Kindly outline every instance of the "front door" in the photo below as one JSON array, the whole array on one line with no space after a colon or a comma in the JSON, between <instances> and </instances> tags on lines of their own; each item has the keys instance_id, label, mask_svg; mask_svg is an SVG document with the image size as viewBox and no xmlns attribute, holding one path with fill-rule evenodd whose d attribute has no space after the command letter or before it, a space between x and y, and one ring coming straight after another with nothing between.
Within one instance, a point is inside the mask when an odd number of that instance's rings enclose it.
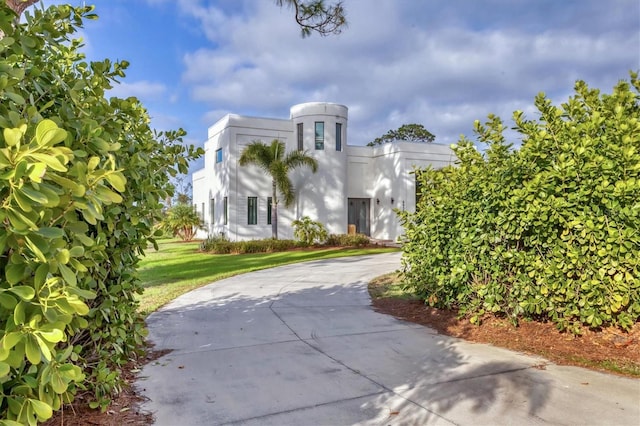
<instances>
[{"instance_id":1,"label":"front door","mask_svg":"<svg viewBox=\"0 0 640 426\"><path fill-rule=\"evenodd\" d=\"M360 198L348 198L348 225L355 225L357 234L359 233L370 236L370 199Z\"/></svg>"}]
</instances>

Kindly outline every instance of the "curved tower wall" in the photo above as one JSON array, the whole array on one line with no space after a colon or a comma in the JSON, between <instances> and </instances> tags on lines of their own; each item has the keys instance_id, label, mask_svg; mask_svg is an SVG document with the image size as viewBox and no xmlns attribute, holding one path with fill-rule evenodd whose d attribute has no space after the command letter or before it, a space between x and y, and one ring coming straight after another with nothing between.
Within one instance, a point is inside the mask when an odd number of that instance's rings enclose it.
<instances>
[{"instance_id":1,"label":"curved tower wall","mask_svg":"<svg viewBox=\"0 0 640 426\"><path fill-rule=\"evenodd\" d=\"M347 106L331 103L315 102L295 105L291 108L290 112L293 123L294 136L291 142L293 146L288 146L288 150L299 149L298 132L302 124L302 147L318 161L318 171L314 174L307 168L298 169L291 177L296 187L296 204L293 210L294 219L307 216L326 225L329 233L347 233L347 155L346 148L347 136L348 110ZM316 123L323 123L324 131L322 141L316 141ZM340 127L341 147L336 147L336 142L337 123Z\"/></svg>"}]
</instances>

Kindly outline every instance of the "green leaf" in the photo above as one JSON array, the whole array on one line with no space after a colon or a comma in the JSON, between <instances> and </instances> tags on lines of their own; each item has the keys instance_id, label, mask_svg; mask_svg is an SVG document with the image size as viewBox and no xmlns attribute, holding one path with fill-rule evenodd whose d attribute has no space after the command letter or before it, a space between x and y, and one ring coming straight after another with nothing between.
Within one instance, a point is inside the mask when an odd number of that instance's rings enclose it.
<instances>
[{"instance_id":1,"label":"green leaf","mask_svg":"<svg viewBox=\"0 0 640 426\"><path fill-rule=\"evenodd\" d=\"M125 192L126 188L126 177L125 179L121 172L112 172L114 173L107 174L106 177L109 182L112 186L115 189L119 192Z\"/></svg>"},{"instance_id":2,"label":"green leaf","mask_svg":"<svg viewBox=\"0 0 640 426\"><path fill-rule=\"evenodd\" d=\"M29 172L29 176L31 180L37 183L41 183L42 182L42 178L45 176L47 167L45 163L36 163L31 166L31 168Z\"/></svg>"},{"instance_id":3,"label":"green leaf","mask_svg":"<svg viewBox=\"0 0 640 426\"><path fill-rule=\"evenodd\" d=\"M56 239L64 237L65 234L63 229L54 227L43 227L34 232L39 235L48 239Z\"/></svg>"},{"instance_id":4,"label":"green leaf","mask_svg":"<svg viewBox=\"0 0 640 426\"><path fill-rule=\"evenodd\" d=\"M24 426L23 424L12 420L2 419L4 420L0 420L0 426Z\"/></svg>"},{"instance_id":5,"label":"green leaf","mask_svg":"<svg viewBox=\"0 0 640 426\"><path fill-rule=\"evenodd\" d=\"M21 106L25 104L25 99L20 95L16 93L6 91L8 92L4 92L4 95L15 103Z\"/></svg>"},{"instance_id":6,"label":"green leaf","mask_svg":"<svg viewBox=\"0 0 640 426\"><path fill-rule=\"evenodd\" d=\"M7 146L17 146L21 141L25 133L23 129L19 128L4 128L3 133L4 139Z\"/></svg>"},{"instance_id":7,"label":"green leaf","mask_svg":"<svg viewBox=\"0 0 640 426\"><path fill-rule=\"evenodd\" d=\"M64 339L64 335L61 329L54 329L50 331L38 331L37 333L44 339L48 341L48 342L55 343L62 341Z\"/></svg>"},{"instance_id":8,"label":"green leaf","mask_svg":"<svg viewBox=\"0 0 640 426\"><path fill-rule=\"evenodd\" d=\"M39 247L36 240L38 238L31 238L27 236L24 236L26 244L31 251L33 252L40 262L45 263L47 262L47 258L45 256L43 252L43 248Z\"/></svg>"},{"instance_id":9,"label":"green leaf","mask_svg":"<svg viewBox=\"0 0 640 426\"><path fill-rule=\"evenodd\" d=\"M4 362L0 362L0 378L2 378L6 376L10 373L10 365Z\"/></svg>"},{"instance_id":10,"label":"green leaf","mask_svg":"<svg viewBox=\"0 0 640 426\"><path fill-rule=\"evenodd\" d=\"M60 172L67 172L67 169L63 163L55 156L44 154L36 153L32 153L31 156L32 157L40 162L45 164L53 170Z\"/></svg>"},{"instance_id":11,"label":"green leaf","mask_svg":"<svg viewBox=\"0 0 640 426\"><path fill-rule=\"evenodd\" d=\"M46 342L37 335L33 335L32 337L34 338L37 343L39 347L40 352L47 362L50 362L52 358L51 351L49 347Z\"/></svg>"},{"instance_id":12,"label":"green leaf","mask_svg":"<svg viewBox=\"0 0 640 426\"><path fill-rule=\"evenodd\" d=\"M28 186L23 186L20 190L21 192L32 200L40 204L47 204L49 201L47 197L42 193L32 188L26 187Z\"/></svg>"},{"instance_id":13,"label":"green leaf","mask_svg":"<svg viewBox=\"0 0 640 426\"><path fill-rule=\"evenodd\" d=\"M22 263L18 264L9 264L5 269L5 275L8 282L13 285L21 282L25 274L26 268L26 264Z\"/></svg>"},{"instance_id":14,"label":"green leaf","mask_svg":"<svg viewBox=\"0 0 640 426\"><path fill-rule=\"evenodd\" d=\"M27 302L21 301L15 306L14 311L14 324L17 325L21 325L25 323L26 318L26 314Z\"/></svg>"},{"instance_id":15,"label":"green leaf","mask_svg":"<svg viewBox=\"0 0 640 426\"><path fill-rule=\"evenodd\" d=\"M6 334L2 339L2 345L3 349L9 350L11 349L23 339L24 335L22 332L16 331L15 332L11 332Z\"/></svg>"},{"instance_id":16,"label":"green leaf","mask_svg":"<svg viewBox=\"0 0 640 426\"><path fill-rule=\"evenodd\" d=\"M84 255L85 251L84 247L77 245L79 246L74 246L70 249L69 250L69 255L74 258L80 257Z\"/></svg>"},{"instance_id":17,"label":"green leaf","mask_svg":"<svg viewBox=\"0 0 640 426\"><path fill-rule=\"evenodd\" d=\"M52 387L55 392L60 394L66 392L68 385L67 383L61 376L58 372L54 372L51 377L50 384L51 382Z\"/></svg>"},{"instance_id":18,"label":"green leaf","mask_svg":"<svg viewBox=\"0 0 640 426\"><path fill-rule=\"evenodd\" d=\"M69 304L74 310L78 315L86 315L88 314L90 310L88 306L83 302L77 299L69 299L68 302Z\"/></svg>"},{"instance_id":19,"label":"green leaf","mask_svg":"<svg viewBox=\"0 0 640 426\"><path fill-rule=\"evenodd\" d=\"M80 233L77 233L73 236L80 241L84 246L89 247L93 246L96 242L91 238L85 235Z\"/></svg>"},{"instance_id":20,"label":"green leaf","mask_svg":"<svg viewBox=\"0 0 640 426\"><path fill-rule=\"evenodd\" d=\"M14 199L18 205L20 209L25 212L32 212L32 202L23 192L21 188L15 188L12 194Z\"/></svg>"},{"instance_id":21,"label":"green leaf","mask_svg":"<svg viewBox=\"0 0 640 426\"><path fill-rule=\"evenodd\" d=\"M31 364L38 365L41 361L41 353L35 337L27 334L25 344L25 350L27 358Z\"/></svg>"},{"instance_id":22,"label":"green leaf","mask_svg":"<svg viewBox=\"0 0 640 426\"><path fill-rule=\"evenodd\" d=\"M62 276L66 283L72 286L77 286L77 281L76 276L72 271L70 268L63 264L59 264L58 267L60 271Z\"/></svg>"},{"instance_id":23,"label":"green leaf","mask_svg":"<svg viewBox=\"0 0 640 426\"><path fill-rule=\"evenodd\" d=\"M89 171L94 171L99 164L100 160L100 158L96 156L92 156L89 160L87 164L87 167Z\"/></svg>"},{"instance_id":24,"label":"green leaf","mask_svg":"<svg viewBox=\"0 0 640 426\"><path fill-rule=\"evenodd\" d=\"M42 421L46 420L52 417L53 412L51 406L42 401L34 399L28 399L29 403L38 417L39 420Z\"/></svg>"},{"instance_id":25,"label":"green leaf","mask_svg":"<svg viewBox=\"0 0 640 426\"><path fill-rule=\"evenodd\" d=\"M4 293L0 293L0 306L8 310L13 310L18 302L14 297L8 294Z\"/></svg>"},{"instance_id":26,"label":"green leaf","mask_svg":"<svg viewBox=\"0 0 640 426\"><path fill-rule=\"evenodd\" d=\"M10 222L13 227L20 231L29 230L37 230L38 226L24 213L11 207L5 210ZM25 213L29 212L24 212Z\"/></svg>"},{"instance_id":27,"label":"green leaf","mask_svg":"<svg viewBox=\"0 0 640 426\"><path fill-rule=\"evenodd\" d=\"M32 287L26 286L13 286L15 287L11 287L7 290L15 294L25 301L29 301L33 299L35 296L35 291Z\"/></svg>"},{"instance_id":28,"label":"green leaf","mask_svg":"<svg viewBox=\"0 0 640 426\"><path fill-rule=\"evenodd\" d=\"M49 119L41 120L36 129L36 141L39 146L52 146L62 141L66 138L67 134L65 130L59 128L56 123Z\"/></svg>"}]
</instances>

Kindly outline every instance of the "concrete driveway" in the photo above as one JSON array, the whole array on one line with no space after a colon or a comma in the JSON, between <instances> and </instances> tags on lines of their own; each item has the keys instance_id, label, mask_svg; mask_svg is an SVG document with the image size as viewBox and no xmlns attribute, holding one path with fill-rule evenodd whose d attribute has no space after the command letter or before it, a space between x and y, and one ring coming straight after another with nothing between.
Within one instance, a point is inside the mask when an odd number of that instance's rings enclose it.
<instances>
[{"instance_id":1,"label":"concrete driveway","mask_svg":"<svg viewBox=\"0 0 640 426\"><path fill-rule=\"evenodd\" d=\"M365 425L484 424L640 425L640 381L569 367L554 366L542 359L444 336L430 329L372 311L366 284L372 278L400 267L400 254L394 253L297 264L251 273L220 281L180 297L148 318L150 337L158 349L174 349L171 353L144 367L137 385L149 399L142 408L154 412L157 425Z\"/></svg>"}]
</instances>

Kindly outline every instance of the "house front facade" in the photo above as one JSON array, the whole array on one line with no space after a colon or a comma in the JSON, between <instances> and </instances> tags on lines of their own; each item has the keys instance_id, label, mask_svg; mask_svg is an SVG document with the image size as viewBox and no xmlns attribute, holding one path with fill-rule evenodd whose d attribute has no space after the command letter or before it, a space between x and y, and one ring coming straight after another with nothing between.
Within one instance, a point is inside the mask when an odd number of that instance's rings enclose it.
<instances>
[{"instance_id":1,"label":"house front facade","mask_svg":"<svg viewBox=\"0 0 640 426\"><path fill-rule=\"evenodd\" d=\"M318 161L318 169L316 173L305 167L294 170L290 175L296 195L294 204L287 209L282 202L278 207L278 237L284 239L293 239L292 221L306 216L325 225L329 233L343 234L353 230L379 240L395 240L403 233L394 209L414 211L416 202L414 168L423 168L429 165L438 168L454 163L455 156L449 146L432 143L418 143L398 141L374 147L348 145L348 110L346 106L332 103L314 102L292 106L289 119L250 117L228 114L208 129L208 139L205 143L205 167L192 175L194 207L203 219L205 226L197 236L202 238L221 234L234 241L271 238L271 178L255 165L239 166L239 159L244 148L253 141L261 141L268 145L275 138L285 143L287 151L296 150L306 151Z\"/></svg>"}]
</instances>

